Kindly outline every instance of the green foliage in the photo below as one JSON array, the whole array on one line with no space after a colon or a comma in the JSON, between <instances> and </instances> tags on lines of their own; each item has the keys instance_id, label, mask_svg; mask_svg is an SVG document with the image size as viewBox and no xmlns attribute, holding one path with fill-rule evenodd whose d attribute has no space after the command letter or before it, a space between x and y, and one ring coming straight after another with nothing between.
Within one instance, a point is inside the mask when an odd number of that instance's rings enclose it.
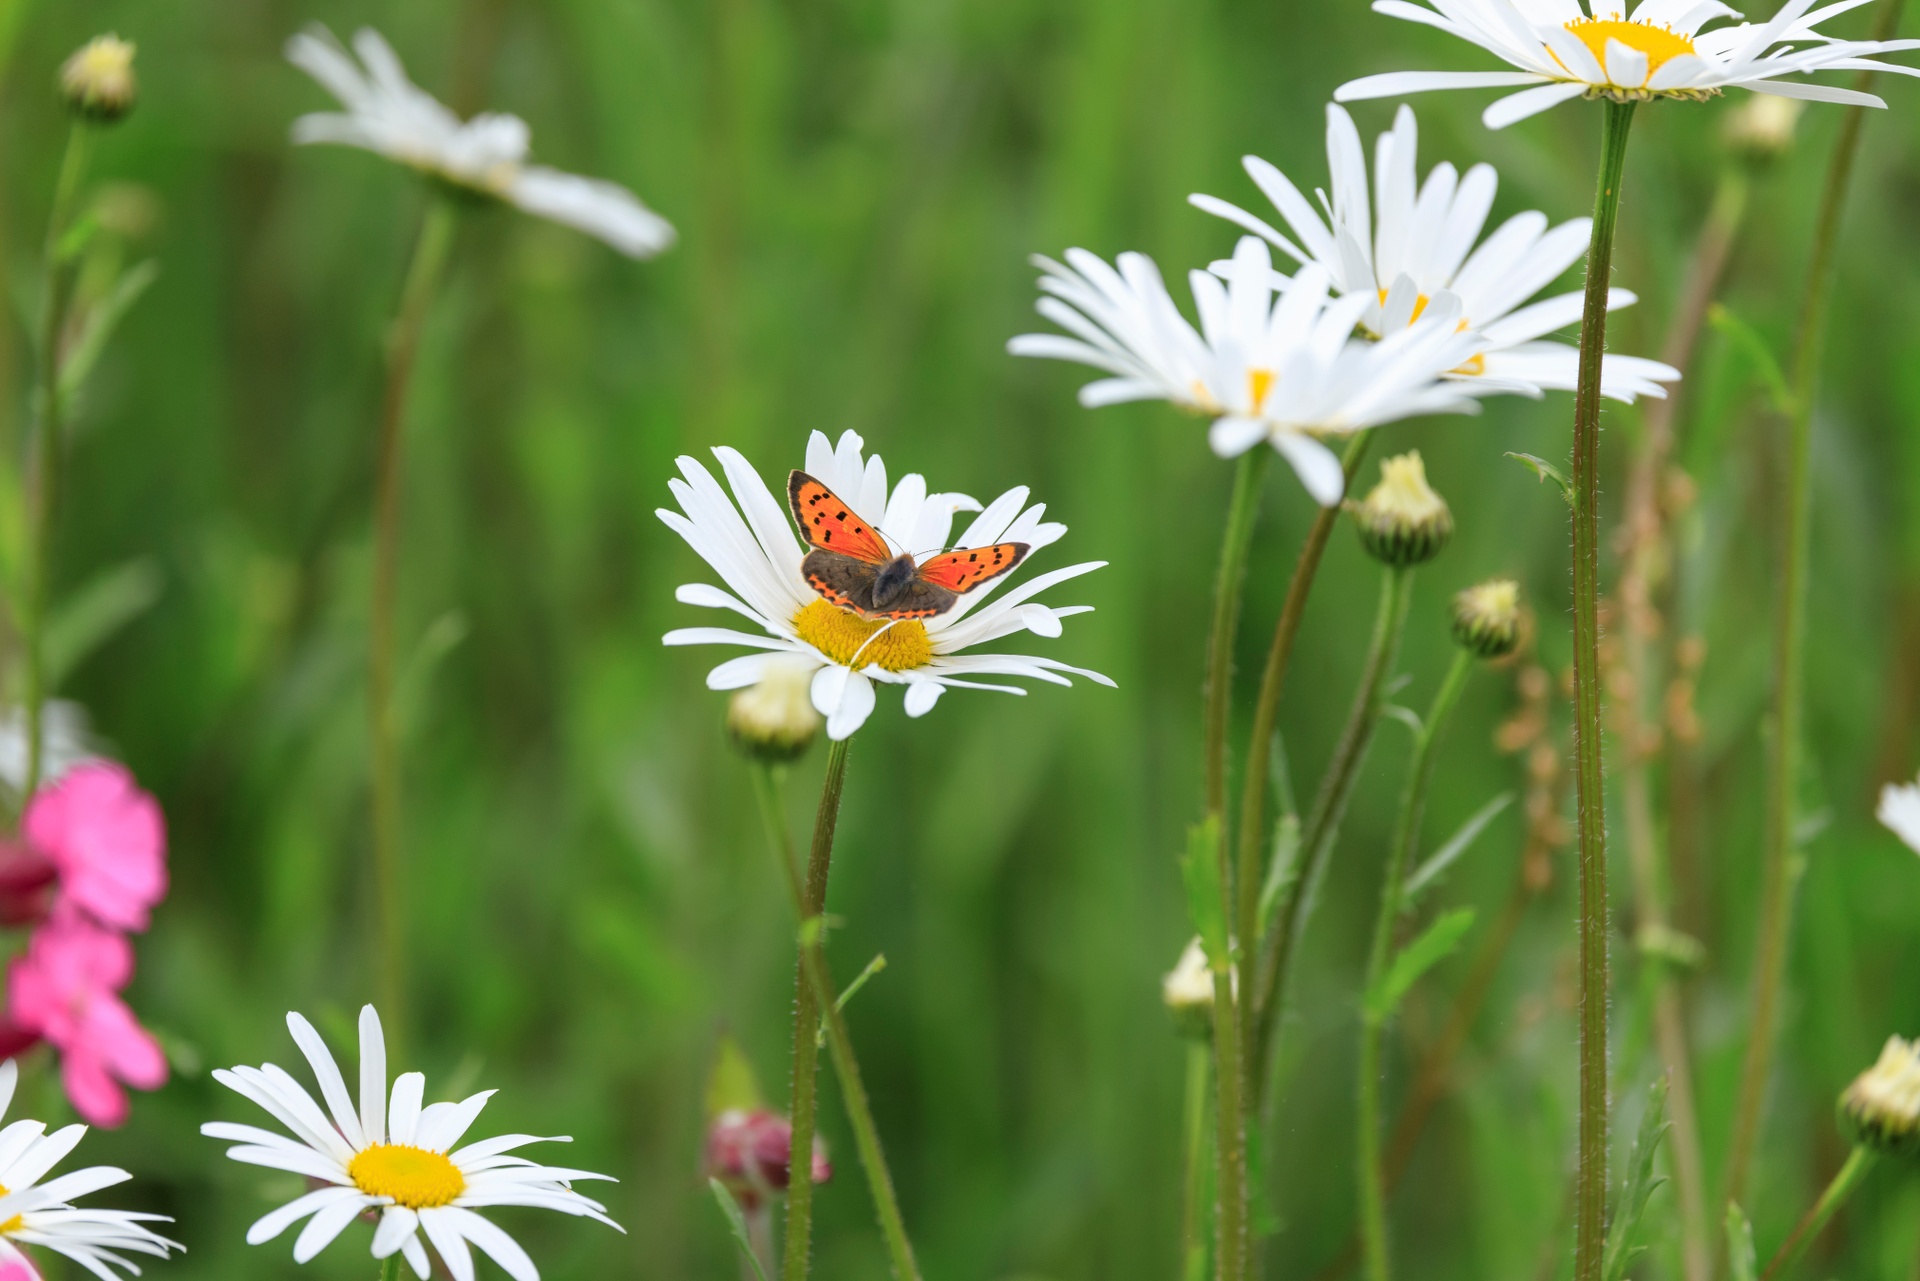
<instances>
[{"instance_id":1,"label":"green foliage","mask_svg":"<svg viewBox=\"0 0 1920 1281\"><path fill-rule=\"evenodd\" d=\"M1194 929L1201 939L1213 970L1220 971L1230 964L1229 927L1223 912L1220 867L1221 826L1216 815L1189 828L1182 868L1187 894L1187 905Z\"/></svg>"},{"instance_id":2,"label":"green foliage","mask_svg":"<svg viewBox=\"0 0 1920 1281\"><path fill-rule=\"evenodd\" d=\"M708 1183L742 1255L758 1281L768 1281L767 1275L753 1247L741 1209L728 1189L716 1178L709 1178Z\"/></svg>"},{"instance_id":3,"label":"green foliage","mask_svg":"<svg viewBox=\"0 0 1920 1281\"><path fill-rule=\"evenodd\" d=\"M1602 1281L1623 1281L1636 1258L1645 1252L1647 1246L1638 1239L1641 1222L1648 1202L1654 1192L1665 1180L1654 1175L1655 1157L1669 1127L1666 1115L1668 1083L1664 1077L1651 1085L1635 1141L1627 1159L1627 1167L1618 1198L1611 1209L1611 1219L1602 1261Z\"/></svg>"},{"instance_id":4,"label":"green foliage","mask_svg":"<svg viewBox=\"0 0 1920 1281\"><path fill-rule=\"evenodd\" d=\"M1758 1270L1752 1224L1736 1202L1729 1201L1726 1208L1724 1226L1730 1272L1733 1281L1756 1281Z\"/></svg>"},{"instance_id":5,"label":"green foliage","mask_svg":"<svg viewBox=\"0 0 1920 1281\"><path fill-rule=\"evenodd\" d=\"M1442 914L1395 955L1374 990L1367 993L1364 1004L1367 1017L1375 1021L1384 1021L1391 1017L1412 986L1431 968L1452 954L1474 923L1476 912L1473 908L1461 908Z\"/></svg>"},{"instance_id":6,"label":"green foliage","mask_svg":"<svg viewBox=\"0 0 1920 1281\"><path fill-rule=\"evenodd\" d=\"M1516 798L1515 793L1508 791L1497 795L1474 814L1430 856L1416 867L1407 877L1402 888L1403 903L1410 909L1420 895L1439 882L1453 865L1474 843L1493 821L1511 805Z\"/></svg>"}]
</instances>

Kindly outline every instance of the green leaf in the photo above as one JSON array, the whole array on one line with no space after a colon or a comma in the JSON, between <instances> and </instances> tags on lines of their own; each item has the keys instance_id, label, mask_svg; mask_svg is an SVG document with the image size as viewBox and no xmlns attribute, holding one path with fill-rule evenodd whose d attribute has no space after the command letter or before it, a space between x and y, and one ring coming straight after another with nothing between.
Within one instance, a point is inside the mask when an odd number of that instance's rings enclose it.
<instances>
[{"instance_id":1,"label":"green leaf","mask_svg":"<svg viewBox=\"0 0 1920 1281\"><path fill-rule=\"evenodd\" d=\"M143 557L105 570L86 581L50 611L44 643L46 689L56 690L70 673L159 598L164 577L152 557Z\"/></svg>"},{"instance_id":2,"label":"green leaf","mask_svg":"<svg viewBox=\"0 0 1920 1281\"><path fill-rule=\"evenodd\" d=\"M1634 1258L1645 1249L1634 1240L1650 1194L1665 1181L1653 1175L1655 1156L1668 1127L1665 1115L1668 1081L1663 1077L1651 1086L1648 1102L1628 1161L1619 1201L1613 1207L1612 1220L1602 1258L1602 1281L1622 1281Z\"/></svg>"},{"instance_id":3,"label":"green leaf","mask_svg":"<svg viewBox=\"0 0 1920 1281\"><path fill-rule=\"evenodd\" d=\"M1510 790L1496 796L1474 814L1437 850L1408 876L1403 887L1403 902L1410 908L1417 896L1430 887L1464 854L1492 822L1514 802L1516 795Z\"/></svg>"},{"instance_id":4,"label":"green leaf","mask_svg":"<svg viewBox=\"0 0 1920 1281\"><path fill-rule=\"evenodd\" d=\"M1732 1281L1756 1281L1757 1261L1751 1223L1736 1202L1728 1202L1725 1222L1725 1230Z\"/></svg>"},{"instance_id":5,"label":"green leaf","mask_svg":"<svg viewBox=\"0 0 1920 1281\"><path fill-rule=\"evenodd\" d=\"M1270 784L1282 815L1296 815L1298 808L1283 736L1277 727L1272 736L1269 757L1269 768Z\"/></svg>"},{"instance_id":6,"label":"green leaf","mask_svg":"<svg viewBox=\"0 0 1920 1281\"><path fill-rule=\"evenodd\" d=\"M427 704L433 678L444 660L467 638L470 629L464 613L450 610L434 620L414 647L399 675L394 695L396 714L403 733L410 732L420 723Z\"/></svg>"},{"instance_id":7,"label":"green leaf","mask_svg":"<svg viewBox=\"0 0 1920 1281\"><path fill-rule=\"evenodd\" d=\"M1442 914L1423 932L1397 954L1375 988L1367 994L1365 1005L1367 1016L1376 1021L1383 1021L1391 1015L1405 995L1424 973L1452 953L1474 923L1475 913L1470 907Z\"/></svg>"},{"instance_id":8,"label":"green leaf","mask_svg":"<svg viewBox=\"0 0 1920 1281\"><path fill-rule=\"evenodd\" d=\"M1213 815L1189 828L1182 868L1191 918L1214 970L1221 970L1231 963L1228 948L1228 927L1223 912L1219 852L1221 833L1218 815Z\"/></svg>"},{"instance_id":9,"label":"green leaf","mask_svg":"<svg viewBox=\"0 0 1920 1281\"><path fill-rule=\"evenodd\" d=\"M1766 339L1755 329L1722 304L1716 303L1709 307L1707 317L1710 324L1727 338L1740 353L1746 356L1765 385L1773 408L1783 414L1791 412L1793 399L1786 377Z\"/></svg>"},{"instance_id":10,"label":"green leaf","mask_svg":"<svg viewBox=\"0 0 1920 1281\"><path fill-rule=\"evenodd\" d=\"M1542 482L1551 481L1557 485L1563 497L1570 507L1577 507L1577 501L1571 482L1556 466L1532 454L1516 452L1507 452L1504 456L1515 459L1532 470Z\"/></svg>"},{"instance_id":11,"label":"green leaf","mask_svg":"<svg viewBox=\"0 0 1920 1281\"><path fill-rule=\"evenodd\" d=\"M97 362L112 334L126 314L159 276L158 262L148 260L123 273L105 297L89 311L81 334L68 353L60 371L58 389L63 413L68 409Z\"/></svg>"},{"instance_id":12,"label":"green leaf","mask_svg":"<svg viewBox=\"0 0 1920 1281\"><path fill-rule=\"evenodd\" d=\"M1381 710L1384 716L1399 721L1407 726L1417 742L1425 733L1425 726L1421 717L1411 709L1399 704L1387 704Z\"/></svg>"},{"instance_id":13,"label":"green leaf","mask_svg":"<svg viewBox=\"0 0 1920 1281\"><path fill-rule=\"evenodd\" d=\"M1290 812L1283 815L1276 823L1273 849L1258 904L1257 915L1263 933L1275 910L1298 879L1301 838L1301 824L1297 813Z\"/></svg>"},{"instance_id":14,"label":"green leaf","mask_svg":"<svg viewBox=\"0 0 1920 1281\"><path fill-rule=\"evenodd\" d=\"M729 1033L722 1032L716 1046L713 1064L709 1072L705 1092L705 1110L708 1121L728 1111L752 1111L764 1106L764 1098L754 1070L737 1040Z\"/></svg>"},{"instance_id":15,"label":"green leaf","mask_svg":"<svg viewBox=\"0 0 1920 1281\"><path fill-rule=\"evenodd\" d=\"M844 1011L852 997L874 976L884 970L888 966L884 953L875 956L862 971L838 996L835 1003L835 1009ZM826 1033L826 1021L823 1016L816 1034L816 1046L824 1046Z\"/></svg>"},{"instance_id":16,"label":"green leaf","mask_svg":"<svg viewBox=\"0 0 1920 1281\"><path fill-rule=\"evenodd\" d=\"M709 1185L739 1247L759 1281L768 1281L767 1275L753 1248L743 1214L733 1196L717 1178L709 1178Z\"/></svg>"}]
</instances>

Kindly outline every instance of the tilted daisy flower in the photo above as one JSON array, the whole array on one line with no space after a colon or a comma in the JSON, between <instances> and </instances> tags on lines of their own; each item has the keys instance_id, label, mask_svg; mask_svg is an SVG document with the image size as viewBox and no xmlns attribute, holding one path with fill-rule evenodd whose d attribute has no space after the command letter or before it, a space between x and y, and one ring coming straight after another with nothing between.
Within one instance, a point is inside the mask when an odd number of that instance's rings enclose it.
<instances>
[{"instance_id":1,"label":"tilted daisy flower","mask_svg":"<svg viewBox=\"0 0 1920 1281\"><path fill-rule=\"evenodd\" d=\"M1877 812L1879 820L1917 853L1920 853L1920 779L1914 783L1902 785L1887 784L1883 787Z\"/></svg>"},{"instance_id":2,"label":"tilted daisy flower","mask_svg":"<svg viewBox=\"0 0 1920 1281\"><path fill-rule=\"evenodd\" d=\"M1764 24L1741 23L1702 31L1713 20L1742 16L1717 0L1643 0L1629 14L1621 0L1575 0L1435 0L1433 9L1404 0L1375 0L1374 11L1439 28L1485 49L1519 70L1508 72L1402 71L1364 77L1340 86L1334 99L1343 102L1449 88L1533 86L1494 102L1482 116L1487 127L1501 128L1576 97L1604 97L1624 102L1669 98L1701 100L1733 87L1792 98L1885 107L1879 98L1858 91L1777 78L1823 71L1870 69L1920 75L1912 68L1875 62L1868 55L1915 48L1917 41L1846 41L1820 34L1816 25L1869 0L1839 0L1811 12L1813 0L1789 0Z\"/></svg>"},{"instance_id":3,"label":"tilted daisy flower","mask_svg":"<svg viewBox=\"0 0 1920 1281\"><path fill-rule=\"evenodd\" d=\"M334 143L373 151L464 190L504 200L523 210L595 236L628 256L644 259L667 249L675 239L674 228L622 186L527 163L530 141L527 123L510 114L485 113L463 122L451 110L411 82L395 52L377 32L363 27L353 38L358 63L324 27L315 26L289 39L285 56L327 88L347 110L343 113L315 113L296 120L293 133L296 143Z\"/></svg>"},{"instance_id":4,"label":"tilted daisy flower","mask_svg":"<svg viewBox=\"0 0 1920 1281\"><path fill-rule=\"evenodd\" d=\"M24 1277L38 1280L40 1273L20 1246L34 1246L64 1255L104 1281L118 1281L114 1267L137 1276L141 1269L124 1256L129 1252L163 1258L184 1247L153 1232L146 1224L172 1221L162 1215L72 1206L73 1200L129 1180L133 1176L117 1168L101 1166L83 1168L40 1182L83 1138L88 1127L76 1123L47 1135L43 1122L22 1119L0 1129L0 1277L24 1270ZM11 1103L19 1073L11 1058L0 1065L0 1118Z\"/></svg>"},{"instance_id":5,"label":"tilted daisy flower","mask_svg":"<svg viewBox=\"0 0 1920 1281\"><path fill-rule=\"evenodd\" d=\"M1065 264L1041 256L1039 312L1068 333L1019 335L1008 343L1012 354L1062 359L1092 366L1113 375L1082 387L1079 400L1088 407L1158 398L1214 419L1208 438L1217 455L1235 458L1264 439L1288 460L1313 498L1330 507L1344 494L1341 462L1321 440L1421 414L1477 412L1476 392L1537 390L1491 378L1446 381L1444 376L1474 358L1481 340L1463 327L1459 298L1443 290L1430 297L1418 319L1403 315L1380 342L1366 342L1351 336L1363 316L1380 302L1371 289L1330 299L1331 272L1313 261L1290 279L1274 271L1265 241L1248 235L1219 274L1193 271L1188 278L1201 325L1197 330L1181 315L1152 260L1138 253L1123 253L1113 266L1083 249L1068 250Z\"/></svg>"},{"instance_id":6,"label":"tilted daisy flower","mask_svg":"<svg viewBox=\"0 0 1920 1281\"><path fill-rule=\"evenodd\" d=\"M1243 157L1245 170L1286 221L1297 241L1254 214L1211 195L1193 194L1190 202L1253 233L1299 263L1320 265L1340 292L1372 295L1359 324L1378 337L1422 318L1433 297L1446 290L1461 300L1462 324L1477 331L1485 343L1466 362L1447 372L1447 378L1489 378L1573 391L1578 379L1578 350L1543 337L1580 320L1583 298L1578 290L1528 304L1530 299L1580 260L1586 251L1592 220L1581 216L1551 228L1545 215L1534 210L1516 214L1480 241L1497 187L1497 173L1490 164L1475 164L1463 177L1448 162L1436 165L1422 185L1416 182L1417 123L1411 108L1401 106L1393 128L1377 138L1372 201L1359 131L1343 107L1328 105L1326 139L1332 191L1315 190L1330 223L1278 168L1255 156ZM1678 380L1680 372L1657 361L1611 354L1603 360L1602 394L1630 403L1637 395L1664 397L1660 382ZM1619 287L1609 291L1611 309L1632 304L1636 295ZM1215 263L1214 272L1225 275L1229 264Z\"/></svg>"},{"instance_id":7,"label":"tilted daisy flower","mask_svg":"<svg viewBox=\"0 0 1920 1281\"><path fill-rule=\"evenodd\" d=\"M261 1245L305 1219L294 1245L294 1261L305 1264L365 1212L379 1215L370 1250L377 1260L401 1253L422 1281L432 1274L422 1234L457 1281L474 1281L471 1243L518 1281L538 1281L538 1270L519 1243L476 1210L501 1206L528 1206L591 1218L619 1229L600 1204L571 1189L572 1182L610 1176L540 1165L510 1153L531 1143L572 1141L514 1133L456 1146L494 1092L484 1091L458 1103L438 1102L423 1107L424 1075L414 1071L395 1078L389 1102L385 1044L379 1016L370 1004L361 1010L358 1105L349 1093L338 1065L313 1026L297 1012L287 1014L288 1028L311 1066L326 1105L324 1111L303 1085L275 1064L214 1071L215 1079L265 1109L293 1136L249 1125L214 1121L201 1126L204 1136L236 1143L226 1154L237 1161L298 1174L324 1185L259 1218L248 1231L247 1243Z\"/></svg>"},{"instance_id":8,"label":"tilted daisy flower","mask_svg":"<svg viewBox=\"0 0 1920 1281\"><path fill-rule=\"evenodd\" d=\"M827 720L828 737L841 741L862 727L877 703L874 683L902 685L908 716L927 714L949 687L1024 694L1022 687L978 681L983 676L1024 677L1067 686L1073 674L1110 686L1108 677L1046 657L966 651L1021 631L1058 638L1063 618L1091 611L1091 606L1050 606L1033 599L1048 588L1103 566L1102 560L1052 570L1000 591L1008 579L1000 577L969 590L938 616L892 620L870 618L830 602L810 585L800 569L806 554L788 510L742 455L727 446L713 450L732 490L732 499L695 458L679 458L681 477L668 483L681 509L657 512L719 575L730 591L702 582L679 587L675 599L687 604L732 610L757 624L758 633L714 627L679 628L663 637L667 645L726 644L760 651L722 662L706 678L709 689L732 690L753 685L786 666L810 673L811 703ZM1014 487L985 507L964 494L930 492L922 475L908 474L890 487L882 458L863 455L863 438L848 430L835 447L817 430L806 448L806 470L889 542L891 550L920 560L947 547L955 515L977 512L955 545L965 549L1017 542L1036 552L1065 536L1066 525L1044 521L1044 504L1028 505L1028 488Z\"/></svg>"}]
</instances>

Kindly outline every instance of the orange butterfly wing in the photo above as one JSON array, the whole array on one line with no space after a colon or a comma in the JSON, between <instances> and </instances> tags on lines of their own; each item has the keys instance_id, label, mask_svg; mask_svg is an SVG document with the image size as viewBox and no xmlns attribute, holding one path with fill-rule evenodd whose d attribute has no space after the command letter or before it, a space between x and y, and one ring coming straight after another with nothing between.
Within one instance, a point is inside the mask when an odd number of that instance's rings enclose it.
<instances>
[{"instance_id":1,"label":"orange butterfly wing","mask_svg":"<svg viewBox=\"0 0 1920 1281\"><path fill-rule=\"evenodd\" d=\"M1004 543L975 549L960 549L933 557L918 566L918 577L925 581L958 594L963 594L1010 571L1022 561L1031 547L1026 543Z\"/></svg>"},{"instance_id":2,"label":"orange butterfly wing","mask_svg":"<svg viewBox=\"0 0 1920 1281\"><path fill-rule=\"evenodd\" d=\"M813 548L845 555L873 564L881 564L893 558L883 539L842 500L823 484L802 471L793 470L789 479L790 507L804 537Z\"/></svg>"}]
</instances>

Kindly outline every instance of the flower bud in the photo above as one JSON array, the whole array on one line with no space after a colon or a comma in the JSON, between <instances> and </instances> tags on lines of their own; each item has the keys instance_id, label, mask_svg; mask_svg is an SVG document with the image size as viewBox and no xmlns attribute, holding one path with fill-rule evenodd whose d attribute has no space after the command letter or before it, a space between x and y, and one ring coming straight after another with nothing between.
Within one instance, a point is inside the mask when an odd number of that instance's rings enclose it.
<instances>
[{"instance_id":1,"label":"flower bud","mask_svg":"<svg viewBox=\"0 0 1920 1281\"><path fill-rule=\"evenodd\" d=\"M1841 1128L1854 1143L1880 1152L1909 1155L1920 1154L1920 1042L1908 1042L1895 1035L1887 1041L1876 1064L1853 1081L1839 1096L1838 1111Z\"/></svg>"},{"instance_id":2,"label":"flower bud","mask_svg":"<svg viewBox=\"0 0 1920 1281\"><path fill-rule=\"evenodd\" d=\"M1490 659L1503 657L1513 652L1520 638L1519 588L1515 580L1495 579L1467 588L1456 595L1453 602L1452 634L1457 644L1481 657Z\"/></svg>"},{"instance_id":3,"label":"flower bud","mask_svg":"<svg viewBox=\"0 0 1920 1281\"><path fill-rule=\"evenodd\" d=\"M733 1109L718 1114L709 1125L705 1150L706 1175L722 1182L743 1210L753 1210L770 1198L784 1193L789 1186L792 1143L791 1122L768 1109L743 1110ZM815 1138L810 1171L812 1183L826 1183L833 1174L822 1140Z\"/></svg>"},{"instance_id":4,"label":"flower bud","mask_svg":"<svg viewBox=\"0 0 1920 1281\"><path fill-rule=\"evenodd\" d=\"M1195 937L1183 951L1173 970L1165 975L1162 982L1162 1000L1172 1015L1178 1030L1183 1036L1204 1040L1211 1037L1214 999L1213 976L1200 938Z\"/></svg>"},{"instance_id":5,"label":"flower bud","mask_svg":"<svg viewBox=\"0 0 1920 1281\"><path fill-rule=\"evenodd\" d=\"M1751 94L1743 104L1727 113L1723 119L1723 138L1727 146L1749 162L1765 162L1778 158L1791 148L1797 120L1804 109L1804 102L1768 94Z\"/></svg>"},{"instance_id":6,"label":"flower bud","mask_svg":"<svg viewBox=\"0 0 1920 1281\"><path fill-rule=\"evenodd\" d=\"M84 118L102 124L117 122L133 108L137 94L137 82L133 71L134 45L110 34L94 38L72 55L63 66L60 75L60 88L70 108Z\"/></svg>"},{"instance_id":7,"label":"flower bud","mask_svg":"<svg viewBox=\"0 0 1920 1281\"><path fill-rule=\"evenodd\" d=\"M812 669L800 661L770 660L760 681L736 693L728 706L727 726L737 747L746 754L772 764L795 760L805 752L824 722L810 700Z\"/></svg>"},{"instance_id":8,"label":"flower bud","mask_svg":"<svg viewBox=\"0 0 1920 1281\"><path fill-rule=\"evenodd\" d=\"M1428 485L1421 456L1415 451L1382 461L1380 481L1361 503L1348 504L1367 552L1382 563L1399 568L1409 568L1430 561L1444 548L1454 528L1447 504Z\"/></svg>"}]
</instances>

